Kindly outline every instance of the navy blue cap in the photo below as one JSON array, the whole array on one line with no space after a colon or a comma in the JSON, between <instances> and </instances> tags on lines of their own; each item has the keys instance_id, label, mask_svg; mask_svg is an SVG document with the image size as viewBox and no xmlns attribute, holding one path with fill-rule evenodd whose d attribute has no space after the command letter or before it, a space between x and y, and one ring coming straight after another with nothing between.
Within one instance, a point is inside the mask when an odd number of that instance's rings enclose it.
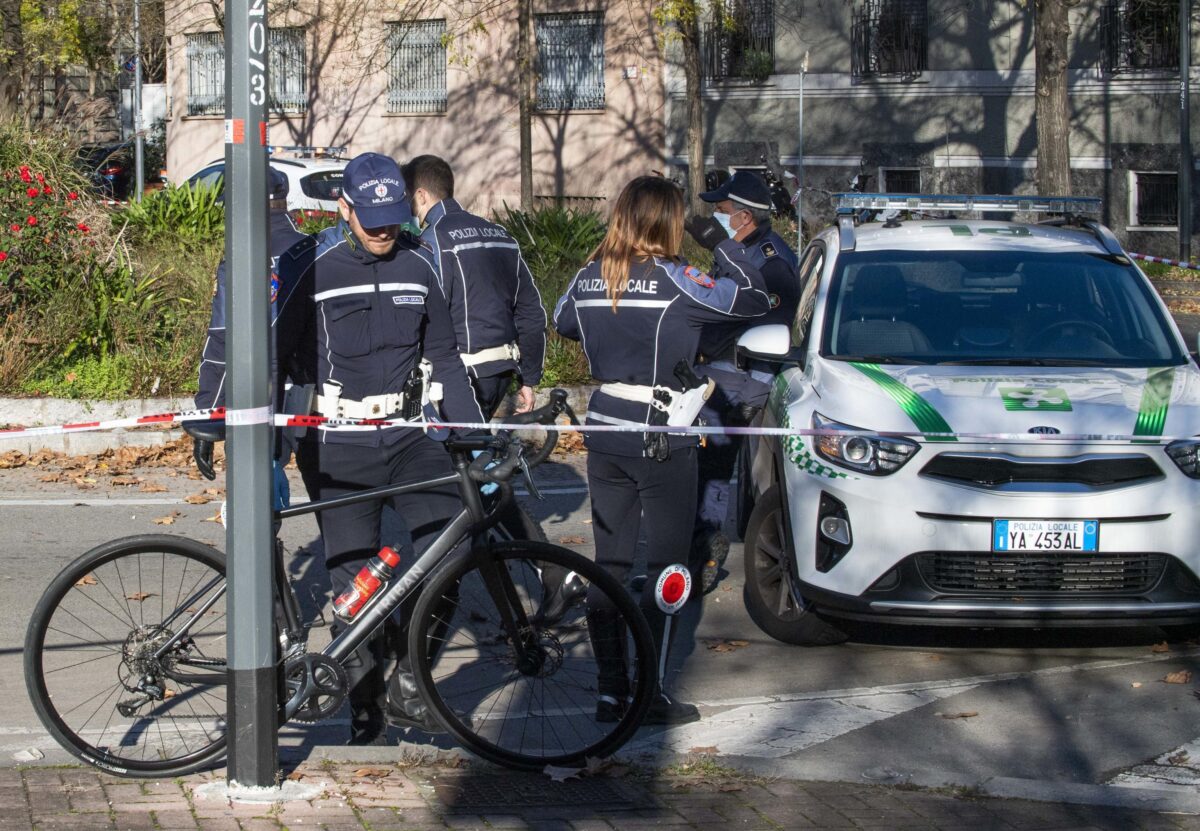
<instances>
[{"instance_id":1,"label":"navy blue cap","mask_svg":"<svg viewBox=\"0 0 1200 831\"><path fill-rule=\"evenodd\" d=\"M412 220L411 208L408 203L403 175L398 164L392 158L376 153L363 153L352 159L344 170L341 196L354 210L362 227L371 228L403 224Z\"/></svg>"},{"instance_id":2,"label":"navy blue cap","mask_svg":"<svg viewBox=\"0 0 1200 831\"><path fill-rule=\"evenodd\" d=\"M289 183L286 174L272 167L268 167L268 198L271 200L286 199L289 191Z\"/></svg>"},{"instance_id":3,"label":"navy blue cap","mask_svg":"<svg viewBox=\"0 0 1200 831\"><path fill-rule=\"evenodd\" d=\"M748 170L738 170L718 188L699 194L702 200L710 203L722 201L727 199L751 208L770 210L772 204L770 191L765 181L757 174Z\"/></svg>"}]
</instances>

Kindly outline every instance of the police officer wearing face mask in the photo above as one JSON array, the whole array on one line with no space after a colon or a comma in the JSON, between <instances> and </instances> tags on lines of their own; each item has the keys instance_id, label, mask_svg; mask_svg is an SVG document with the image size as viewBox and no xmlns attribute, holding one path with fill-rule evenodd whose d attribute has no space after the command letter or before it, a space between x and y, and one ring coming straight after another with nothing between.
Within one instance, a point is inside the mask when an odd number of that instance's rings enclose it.
<instances>
[{"instance_id":1,"label":"police officer wearing face mask","mask_svg":"<svg viewBox=\"0 0 1200 831\"><path fill-rule=\"evenodd\" d=\"M688 221L688 232L703 246L712 250L722 239L731 238L740 243L762 275L771 301L771 311L751 324L792 324L800 294L797 257L790 247L771 227L771 194L768 186L755 172L739 170L717 189L700 194L702 200L714 204L714 217L726 234L717 234L711 224L696 216ZM716 381L718 388L700 414L708 425L745 425L766 401L773 376L767 367L739 370L734 363L734 348L738 337L748 326L744 323L718 323L707 326L699 371ZM701 566L703 590L711 590L729 550L729 539L721 529L728 511L730 486L741 437L710 435L699 457L698 508L693 543L693 566Z\"/></svg>"},{"instance_id":2,"label":"police officer wearing face mask","mask_svg":"<svg viewBox=\"0 0 1200 831\"><path fill-rule=\"evenodd\" d=\"M276 334L279 366L298 361L311 372L316 384L315 412L331 418L404 420L430 413L425 399L442 388L442 416L451 421L476 422L483 419L458 351L453 327L430 251L400 228L411 219L402 173L394 160L372 152L356 156L345 168L339 223L289 250L280 261L281 288ZM326 425L318 430L319 497L327 499L382 485L452 474L450 458L442 445L418 429ZM375 744L385 739L386 723L436 729L419 698L406 656L400 654L396 672L384 685L385 641L403 650L403 639L378 636L358 649L350 666L351 744ZM321 515L326 561L335 593L341 590L379 549L382 500L325 510ZM462 506L455 485L393 497L388 502L409 527L415 552L420 554ZM424 361L431 363L432 378L422 376Z\"/></svg>"},{"instance_id":3,"label":"police officer wearing face mask","mask_svg":"<svg viewBox=\"0 0 1200 831\"><path fill-rule=\"evenodd\" d=\"M529 411L534 405L533 389L541 380L545 348L546 315L539 292L517 242L500 226L465 211L454 198L454 175L448 163L436 156L422 154L403 166L413 212L422 225L421 238L433 251L441 285L453 319L462 360L472 380L485 415L490 419L507 393L514 375L520 379L517 412Z\"/></svg>"}]
</instances>

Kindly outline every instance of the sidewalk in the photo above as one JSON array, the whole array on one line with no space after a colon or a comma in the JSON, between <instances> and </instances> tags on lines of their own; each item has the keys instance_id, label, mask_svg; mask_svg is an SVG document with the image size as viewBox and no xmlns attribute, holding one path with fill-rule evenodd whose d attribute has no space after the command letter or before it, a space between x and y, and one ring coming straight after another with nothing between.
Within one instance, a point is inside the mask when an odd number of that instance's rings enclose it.
<instances>
[{"instance_id":1,"label":"sidewalk","mask_svg":"<svg viewBox=\"0 0 1200 831\"><path fill-rule=\"evenodd\" d=\"M653 775L616 765L594 775L557 782L545 775L516 773L496 768L309 761L289 773L286 787L307 791L305 799L274 803L231 802L225 793L224 770L172 780L128 780L77 767L0 769L0 831L185 831L255 831L313 829L331 831L424 831L428 829L528 829L534 831L621 829L847 829L918 829L976 831L1020 829L1105 829L1120 830L1200 829L1200 816L1089 806L978 798L966 793L841 783L799 782L746 777L703 758Z\"/></svg>"}]
</instances>

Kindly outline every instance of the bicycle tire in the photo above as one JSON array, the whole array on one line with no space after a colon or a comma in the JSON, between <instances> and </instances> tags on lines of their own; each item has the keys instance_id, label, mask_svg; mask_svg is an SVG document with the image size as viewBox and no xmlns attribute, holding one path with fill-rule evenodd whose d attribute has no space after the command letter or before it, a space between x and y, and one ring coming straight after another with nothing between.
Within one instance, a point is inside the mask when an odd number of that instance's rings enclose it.
<instances>
[{"instance_id":1,"label":"bicycle tire","mask_svg":"<svg viewBox=\"0 0 1200 831\"><path fill-rule=\"evenodd\" d=\"M33 611L25 637L24 666L27 689L38 717L61 746L86 763L123 776L154 778L186 774L213 764L225 754L225 693L227 628L224 553L201 543L168 535L140 535L113 540L91 549L68 566L49 585ZM186 626L186 637L162 659L153 659L151 652L179 631ZM136 688L149 677L159 696ZM119 712L118 703L129 709L128 715Z\"/></svg>"},{"instance_id":2,"label":"bicycle tire","mask_svg":"<svg viewBox=\"0 0 1200 831\"><path fill-rule=\"evenodd\" d=\"M437 569L418 599L409 636L409 652L420 693L446 729L471 751L492 762L516 769L539 770L547 766L573 766L611 755L633 736L650 704L657 683L653 642L649 627L631 595L606 571L581 555L555 545L533 541L504 542L455 557ZM536 621L536 607L544 597L540 572L550 565L576 574L588 585L606 595L624 623L630 699L619 721L602 723L594 719L598 696L596 659L587 624L587 600L575 604L561 619L545 625ZM536 639L536 669L518 667L499 609L483 582L478 556L490 556L508 578L508 595L517 597L530 625L529 634ZM484 694L489 685L479 679L498 668L503 676L500 689ZM498 714L495 709L507 695L506 711ZM514 714L512 709L519 699L525 711Z\"/></svg>"}]
</instances>

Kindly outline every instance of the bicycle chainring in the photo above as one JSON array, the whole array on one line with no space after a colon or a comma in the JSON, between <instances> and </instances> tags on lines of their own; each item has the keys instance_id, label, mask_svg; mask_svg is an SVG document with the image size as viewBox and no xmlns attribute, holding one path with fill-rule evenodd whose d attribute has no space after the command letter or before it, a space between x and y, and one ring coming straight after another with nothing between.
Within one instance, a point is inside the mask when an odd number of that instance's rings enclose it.
<instances>
[{"instance_id":1,"label":"bicycle chainring","mask_svg":"<svg viewBox=\"0 0 1200 831\"><path fill-rule=\"evenodd\" d=\"M348 688L348 679L344 668L336 661L319 653L308 653L288 659L284 664L285 684L288 698L285 707L285 713L292 713L291 719L303 723L315 723L328 718L338 711L346 697Z\"/></svg>"}]
</instances>

